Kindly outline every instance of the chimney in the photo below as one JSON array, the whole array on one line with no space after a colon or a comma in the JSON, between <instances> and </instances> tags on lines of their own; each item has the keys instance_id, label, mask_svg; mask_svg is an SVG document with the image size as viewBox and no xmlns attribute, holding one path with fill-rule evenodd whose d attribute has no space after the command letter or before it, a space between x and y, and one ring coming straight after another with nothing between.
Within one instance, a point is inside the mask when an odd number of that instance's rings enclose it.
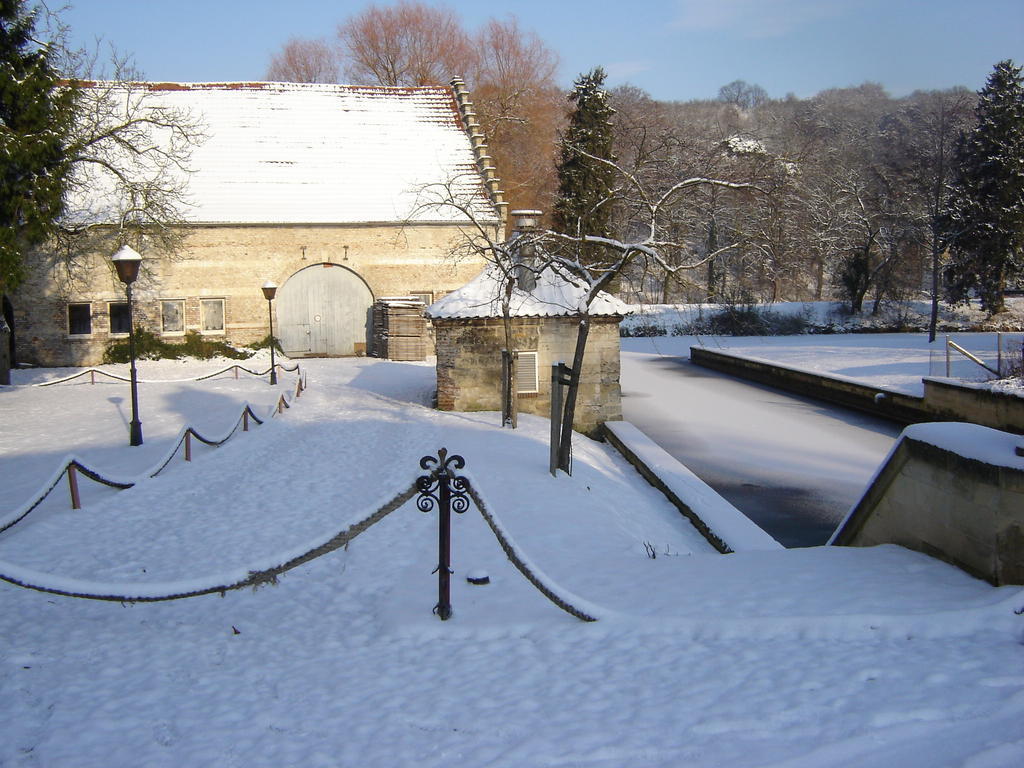
<instances>
[{"instance_id":1,"label":"chimney","mask_svg":"<svg viewBox=\"0 0 1024 768\"><path fill-rule=\"evenodd\" d=\"M500 231L504 233L508 214L508 202L504 200L504 194L500 188L500 182L491 158L487 153L487 144L471 100L469 91L462 79L457 77L449 82L465 131L468 135L481 179L499 218L500 224Z\"/></svg>"},{"instance_id":2,"label":"chimney","mask_svg":"<svg viewBox=\"0 0 1024 768\"><path fill-rule=\"evenodd\" d=\"M509 212L514 217L515 227L513 234L513 241L523 237L527 240L515 249L514 256L516 264L532 267L535 266L536 245L530 236L536 232L542 212L538 210L530 210L520 209ZM519 289L528 292L532 291L536 286L536 274L530 269L518 267L517 282Z\"/></svg>"}]
</instances>

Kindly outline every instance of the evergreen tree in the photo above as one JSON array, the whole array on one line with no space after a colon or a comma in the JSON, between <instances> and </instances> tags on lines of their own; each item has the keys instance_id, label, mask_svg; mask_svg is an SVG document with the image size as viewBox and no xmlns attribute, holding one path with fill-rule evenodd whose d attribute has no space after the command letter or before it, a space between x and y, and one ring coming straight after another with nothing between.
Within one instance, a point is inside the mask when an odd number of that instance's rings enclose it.
<instances>
[{"instance_id":1,"label":"evergreen tree","mask_svg":"<svg viewBox=\"0 0 1024 768\"><path fill-rule=\"evenodd\" d=\"M1006 283L1024 275L1024 117L1024 85L1020 68L1007 60L998 63L981 92L975 111L976 125L959 140L954 159L955 175L948 204L939 224L947 239L952 260L945 272L948 300L954 303L966 302L975 291L984 309L992 314L1003 310Z\"/></svg>"},{"instance_id":2,"label":"evergreen tree","mask_svg":"<svg viewBox=\"0 0 1024 768\"><path fill-rule=\"evenodd\" d=\"M62 212L68 165L65 153L65 142L72 125L75 103L75 90L60 83L53 48L35 39L36 9L30 9L25 0L0 0L0 293L14 289L23 278L25 254L52 235L56 221Z\"/></svg>"},{"instance_id":3,"label":"evergreen tree","mask_svg":"<svg viewBox=\"0 0 1024 768\"><path fill-rule=\"evenodd\" d=\"M608 95L603 86L606 75L601 66L577 78L568 100L576 105L570 115L568 128L560 141L560 151L557 172L559 185L553 211L553 224L557 231L576 236L590 235L605 237L610 236L612 210L611 193L616 173L614 167L593 158L614 162L612 117L614 110L609 106ZM596 246L581 247L581 262L588 266L601 266L600 249Z\"/></svg>"}]
</instances>

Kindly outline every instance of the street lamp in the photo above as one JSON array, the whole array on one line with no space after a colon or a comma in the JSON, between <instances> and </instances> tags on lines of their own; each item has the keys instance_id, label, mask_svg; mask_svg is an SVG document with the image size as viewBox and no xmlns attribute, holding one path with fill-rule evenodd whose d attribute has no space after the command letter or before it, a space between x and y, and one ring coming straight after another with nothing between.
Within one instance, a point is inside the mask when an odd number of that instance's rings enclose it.
<instances>
[{"instance_id":1,"label":"street lamp","mask_svg":"<svg viewBox=\"0 0 1024 768\"><path fill-rule=\"evenodd\" d=\"M270 374L270 383L272 386L277 384L275 357L273 325L273 319L272 302L276 294L277 286L274 282L268 280L262 287L263 294L268 302L268 310L270 334L270 353L271 357Z\"/></svg>"},{"instance_id":2,"label":"street lamp","mask_svg":"<svg viewBox=\"0 0 1024 768\"><path fill-rule=\"evenodd\" d=\"M141 423L138 417L138 404L136 360L133 315L132 285L138 277L142 256L128 245L124 245L111 257L119 279L125 284L128 308L129 332L130 374L132 418L130 424L130 446L142 445L143 441Z\"/></svg>"}]
</instances>

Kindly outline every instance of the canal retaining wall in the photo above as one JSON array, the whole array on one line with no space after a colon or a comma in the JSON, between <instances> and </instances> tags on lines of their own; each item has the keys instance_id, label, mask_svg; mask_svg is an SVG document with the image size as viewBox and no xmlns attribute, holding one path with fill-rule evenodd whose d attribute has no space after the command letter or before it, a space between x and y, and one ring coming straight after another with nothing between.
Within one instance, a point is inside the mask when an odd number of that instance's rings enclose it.
<instances>
[{"instance_id":1,"label":"canal retaining wall","mask_svg":"<svg viewBox=\"0 0 1024 768\"><path fill-rule=\"evenodd\" d=\"M924 378L924 397L915 396L865 384L855 380L792 368L772 362L691 346L689 359L695 364L800 395L830 402L905 424L938 421L965 421L1004 431L1024 433L1024 398L1010 393L993 391L944 379Z\"/></svg>"},{"instance_id":2,"label":"canal retaining wall","mask_svg":"<svg viewBox=\"0 0 1024 768\"><path fill-rule=\"evenodd\" d=\"M603 435L612 446L631 463L650 484L665 494L666 498L685 516L713 547L722 553L761 550L778 550L783 548L781 544L747 517L631 423L622 421L603 423Z\"/></svg>"},{"instance_id":3,"label":"canal retaining wall","mask_svg":"<svg viewBox=\"0 0 1024 768\"><path fill-rule=\"evenodd\" d=\"M972 424L960 423L929 423L906 428L869 487L832 537L831 544L858 546L894 543L944 560L994 584L1024 584L1024 440L1019 436Z\"/></svg>"}]
</instances>

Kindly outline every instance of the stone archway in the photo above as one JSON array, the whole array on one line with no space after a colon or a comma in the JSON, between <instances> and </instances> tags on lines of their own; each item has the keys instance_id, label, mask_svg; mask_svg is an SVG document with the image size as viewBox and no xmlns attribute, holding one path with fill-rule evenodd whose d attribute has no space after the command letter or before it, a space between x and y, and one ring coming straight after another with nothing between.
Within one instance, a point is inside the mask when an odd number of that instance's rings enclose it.
<instances>
[{"instance_id":1,"label":"stone archway","mask_svg":"<svg viewBox=\"0 0 1024 768\"><path fill-rule=\"evenodd\" d=\"M346 356L365 354L368 341L368 320L373 302L373 294L364 280L355 272L338 264L322 263L307 267L293 274L278 291L276 303L277 317L277 333L284 351L289 357Z\"/></svg>"}]
</instances>

